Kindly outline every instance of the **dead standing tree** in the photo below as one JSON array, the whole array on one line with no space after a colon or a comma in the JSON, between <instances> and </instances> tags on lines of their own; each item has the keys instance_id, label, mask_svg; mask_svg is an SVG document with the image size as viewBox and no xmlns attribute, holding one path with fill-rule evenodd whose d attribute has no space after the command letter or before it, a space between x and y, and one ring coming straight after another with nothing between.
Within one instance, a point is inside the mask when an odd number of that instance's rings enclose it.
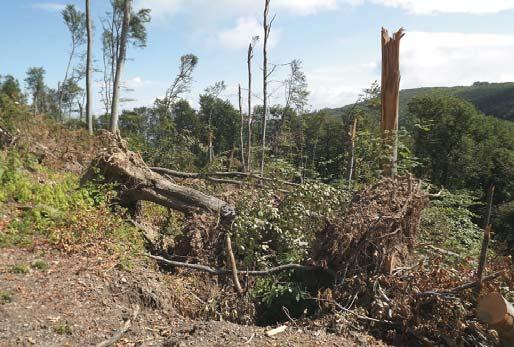
<instances>
[{"instance_id":1,"label":"dead standing tree","mask_svg":"<svg viewBox=\"0 0 514 347\"><path fill-rule=\"evenodd\" d=\"M252 112L252 60L254 55L253 51L259 39L259 36L254 36L248 48L247 62L248 72L248 145L247 152L246 171L251 172L251 157L252 151L251 153L252 139L252 119L253 121Z\"/></svg>"},{"instance_id":2,"label":"dead standing tree","mask_svg":"<svg viewBox=\"0 0 514 347\"><path fill-rule=\"evenodd\" d=\"M266 141L266 132L268 112L268 77L272 74L273 70L268 73L268 43L270 35L271 29L275 16L269 21L269 14L270 4L271 0L265 0L265 5L263 17L264 40L263 45L263 122L262 139L261 160L260 171L260 175L263 176L264 172L265 159Z\"/></svg>"},{"instance_id":3,"label":"dead standing tree","mask_svg":"<svg viewBox=\"0 0 514 347\"><path fill-rule=\"evenodd\" d=\"M401 74L400 73L400 40L405 35L402 27L391 37L386 29L382 28L381 36L382 50L382 73L381 96L382 117L381 120L381 131L386 153L386 158L383 165L383 171L385 176L396 176L398 130L399 110L399 95Z\"/></svg>"}]
</instances>

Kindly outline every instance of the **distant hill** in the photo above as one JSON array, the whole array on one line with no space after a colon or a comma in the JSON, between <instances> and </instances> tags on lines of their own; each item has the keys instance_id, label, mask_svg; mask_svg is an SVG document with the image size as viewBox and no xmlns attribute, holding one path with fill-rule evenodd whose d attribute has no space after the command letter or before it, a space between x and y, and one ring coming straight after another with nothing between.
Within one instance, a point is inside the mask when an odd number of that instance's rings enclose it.
<instances>
[{"instance_id":1,"label":"distant hill","mask_svg":"<svg viewBox=\"0 0 514 347\"><path fill-rule=\"evenodd\" d=\"M410 89L405 89L400 92L400 114L403 115L407 111L407 107L409 103L414 97L436 93L446 94L456 96L466 100L472 103L482 112L487 115L494 116L498 118L514 121L514 82L499 83L477 82L470 86L442 87L430 87ZM353 105L348 105L343 107L334 109L328 109L326 110L335 116L338 116L350 109Z\"/></svg>"}]
</instances>

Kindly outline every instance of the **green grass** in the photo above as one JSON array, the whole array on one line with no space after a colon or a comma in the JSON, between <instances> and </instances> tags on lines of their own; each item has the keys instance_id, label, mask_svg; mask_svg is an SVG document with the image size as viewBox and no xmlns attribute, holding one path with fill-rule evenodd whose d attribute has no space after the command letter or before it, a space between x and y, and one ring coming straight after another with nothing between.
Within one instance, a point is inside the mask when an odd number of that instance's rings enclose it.
<instances>
[{"instance_id":1,"label":"green grass","mask_svg":"<svg viewBox=\"0 0 514 347\"><path fill-rule=\"evenodd\" d=\"M43 260L36 260L31 263L32 268L42 271L45 271L49 269L49 264Z\"/></svg>"},{"instance_id":2,"label":"green grass","mask_svg":"<svg viewBox=\"0 0 514 347\"><path fill-rule=\"evenodd\" d=\"M12 293L7 291L0 291L0 305L1 305L13 302L12 301Z\"/></svg>"},{"instance_id":3,"label":"green grass","mask_svg":"<svg viewBox=\"0 0 514 347\"><path fill-rule=\"evenodd\" d=\"M30 271L30 266L26 264L16 264L11 266L10 272L16 274L28 274Z\"/></svg>"}]
</instances>

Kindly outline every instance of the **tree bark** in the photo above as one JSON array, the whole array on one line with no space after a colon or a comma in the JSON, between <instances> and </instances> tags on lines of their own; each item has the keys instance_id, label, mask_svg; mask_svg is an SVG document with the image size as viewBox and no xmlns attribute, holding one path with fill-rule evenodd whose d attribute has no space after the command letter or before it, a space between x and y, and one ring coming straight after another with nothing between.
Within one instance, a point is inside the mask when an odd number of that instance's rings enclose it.
<instances>
[{"instance_id":1,"label":"tree bark","mask_svg":"<svg viewBox=\"0 0 514 347\"><path fill-rule=\"evenodd\" d=\"M82 178L83 183L101 174L107 182L117 183L120 189L119 198L122 205L127 206L133 206L136 201L149 201L185 213L212 213L219 214L224 218L229 218L235 215L235 209L226 202L193 189L176 184L167 178L151 170L142 159L140 155L128 150L126 142L120 138L119 133L114 133L109 140L113 145L99 155L92 163L90 168Z\"/></svg>"},{"instance_id":2,"label":"tree bark","mask_svg":"<svg viewBox=\"0 0 514 347\"><path fill-rule=\"evenodd\" d=\"M92 104L93 100L92 91L93 76L92 72L93 68L92 63L93 39L93 32L91 15L90 0L86 0L86 11L87 33L87 44L86 81L86 119L88 131L89 135L93 135L93 123Z\"/></svg>"},{"instance_id":3,"label":"tree bark","mask_svg":"<svg viewBox=\"0 0 514 347\"><path fill-rule=\"evenodd\" d=\"M355 159L355 146L357 127L357 121L358 123L357 117L353 119L352 127L350 132L351 140L351 155L349 165L348 184L348 186L351 190L352 184L354 167Z\"/></svg>"},{"instance_id":4,"label":"tree bark","mask_svg":"<svg viewBox=\"0 0 514 347\"><path fill-rule=\"evenodd\" d=\"M477 315L480 320L488 324L490 328L496 330L505 346L514 346L514 308L511 303L504 299L500 293L491 293L486 296L481 298L478 305Z\"/></svg>"},{"instance_id":5,"label":"tree bark","mask_svg":"<svg viewBox=\"0 0 514 347\"><path fill-rule=\"evenodd\" d=\"M270 3L271 0L265 0L265 5L263 19L264 36L263 49L263 123L262 138L261 161L260 170L260 174L262 177L264 173L265 159L266 137L266 133L268 110L268 95L267 91L268 83L268 57L267 46L271 28L272 21L268 23L268 19Z\"/></svg>"},{"instance_id":6,"label":"tree bark","mask_svg":"<svg viewBox=\"0 0 514 347\"><path fill-rule=\"evenodd\" d=\"M397 167L397 150L399 109L400 71L400 41L404 34L403 28L400 29L390 37L388 31L382 28L381 38L382 46L382 77L381 90L382 112L381 127L382 137L387 155L388 159L383 165L383 171L385 176L396 176Z\"/></svg>"},{"instance_id":7,"label":"tree bark","mask_svg":"<svg viewBox=\"0 0 514 347\"><path fill-rule=\"evenodd\" d=\"M253 56L253 41L249 44L247 60L248 76L248 137L247 160L247 166L246 171L251 172L251 164L252 132L252 72L251 63Z\"/></svg>"},{"instance_id":8,"label":"tree bark","mask_svg":"<svg viewBox=\"0 0 514 347\"><path fill-rule=\"evenodd\" d=\"M114 80L111 113L111 119L110 128L111 132L115 132L118 130L119 108L119 103L121 87L121 80L123 72L125 62L126 58L126 49L127 45L128 35L131 13L131 0L125 0L124 13L122 29L120 43L120 48L118 54L116 66L116 71Z\"/></svg>"},{"instance_id":9,"label":"tree bark","mask_svg":"<svg viewBox=\"0 0 514 347\"><path fill-rule=\"evenodd\" d=\"M246 172L245 154L244 145L244 116L242 102L242 97L241 86L239 83L238 87L239 105L240 118L241 122L240 127L240 150L242 163L243 167L243 171Z\"/></svg>"}]
</instances>

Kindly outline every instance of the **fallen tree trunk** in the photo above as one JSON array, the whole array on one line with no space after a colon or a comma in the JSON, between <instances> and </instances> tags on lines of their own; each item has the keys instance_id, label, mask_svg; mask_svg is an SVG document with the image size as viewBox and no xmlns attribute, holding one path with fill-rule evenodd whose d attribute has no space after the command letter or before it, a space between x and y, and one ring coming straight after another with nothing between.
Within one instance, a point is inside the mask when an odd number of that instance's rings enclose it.
<instances>
[{"instance_id":1,"label":"fallen tree trunk","mask_svg":"<svg viewBox=\"0 0 514 347\"><path fill-rule=\"evenodd\" d=\"M82 182L92 179L100 174L105 181L117 183L120 190L119 198L122 205L131 207L139 201L149 201L185 213L219 213L223 218L235 216L235 208L222 200L193 189L176 184L164 176L151 170L145 163L140 155L128 150L126 142L117 134L109 134L111 146L99 155L92 163L90 168L83 177Z\"/></svg>"},{"instance_id":2,"label":"fallen tree trunk","mask_svg":"<svg viewBox=\"0 0 514 347\"><path fill-rule=\"evenodd\" d=\"M496 330L505 346L514 346L514 308L511 303L504 299L500 293L491 293L480 299L478 304L477 315L480 320L488 324L490 328Z\"/></svg>"},{"instance_id":3,"label":"fallen tree trunk","mask_svg":"<svg viewBox=\"0 0 514 347\"><path fill-rule=\"evenodd\" d=\"M272 183L276 183L296 187L301 185L296 183L295 183L273 178L264 177L254 173L246 172L220 172L198 173L194 173L182 172L165 168L155 167L151 167L151 170L157 173L161 174L165 174L174 177L182 178L201 179L205 179L210 180L214 182L234 184L240 185L244 182L230 180L224 181L213 177L228 177L246 179L252 178L256 179L260 181L264 181Z\"/></svg>"}]
</instances>

